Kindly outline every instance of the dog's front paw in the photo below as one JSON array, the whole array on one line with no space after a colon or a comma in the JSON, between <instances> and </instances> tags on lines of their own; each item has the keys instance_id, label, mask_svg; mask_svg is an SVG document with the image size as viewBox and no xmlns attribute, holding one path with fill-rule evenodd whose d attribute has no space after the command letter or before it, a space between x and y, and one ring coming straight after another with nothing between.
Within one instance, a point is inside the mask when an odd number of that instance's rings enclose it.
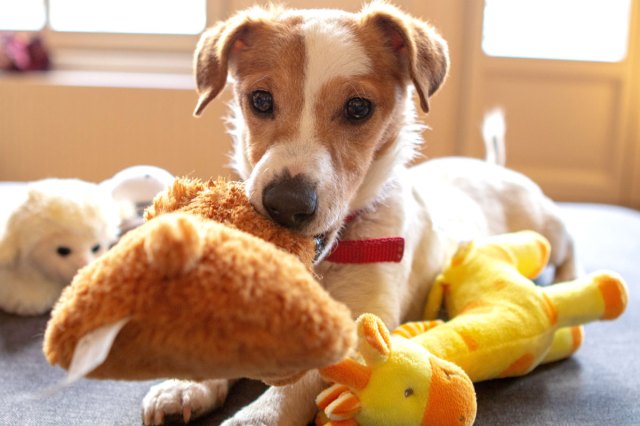
<instances>
[{"instance_id":1,"label":"dog's front paw","mask_svg":"<svg viewBox=\"0 0 640 426\"><path fill-rule=\"evenodd\" d=\"M142 401L142 417L145 425L162 425L169 418L180 418L186 423L219 407L223 404L228 394L229 384L227 380L209 380L201 382L196 382L176 380L168 380L152 387Z\"/></svg>"}]
</instances>

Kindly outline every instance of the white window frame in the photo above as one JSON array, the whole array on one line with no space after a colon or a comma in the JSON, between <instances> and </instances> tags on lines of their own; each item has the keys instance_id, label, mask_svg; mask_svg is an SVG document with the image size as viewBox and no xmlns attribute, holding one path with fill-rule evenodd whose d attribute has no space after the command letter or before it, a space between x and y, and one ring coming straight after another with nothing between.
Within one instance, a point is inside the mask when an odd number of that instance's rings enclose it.
<instances>
[{"instance_id":1,"label":"white window frame","mask_svg":"<svg viewBox=\"0 0 640 426\"><path fill-rule=\"evenodd\" d=\"M51 52L53 68L57 70L145 72L191 73L193 51L200 35L155 34L105 33L95 32L68 32L52 30L47 21L44 28L34 32L42 34L46 45ZM207 0L206 21L206 28L230 14L232 0Z\"/></svg>"}]
</instances>

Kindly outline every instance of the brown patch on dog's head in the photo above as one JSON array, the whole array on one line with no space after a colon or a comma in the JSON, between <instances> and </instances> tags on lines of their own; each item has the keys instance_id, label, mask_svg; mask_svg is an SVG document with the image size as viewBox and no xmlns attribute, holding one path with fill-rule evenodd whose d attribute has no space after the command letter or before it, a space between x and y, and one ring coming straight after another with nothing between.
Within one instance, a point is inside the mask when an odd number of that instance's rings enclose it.
<instances>
[{"instance_id":1,"label":"brown patch on dog's head","mask_svg":"<svg viewBox=\"0 0 640 426\"><path fill-rule=\"evenodd\" d=\"M350 192L355 191L358 187L376 153L382 148L383 136L389 127L396 116L396 109L400 114L403 108L397 108L398 101L403 97L394 78L386 78L387 74L376 72L384 67L377 63L373 71L367 75L348 78L339 78L326 84L321 90L318 96L324 102L318 102L315 108L316 122L316 133L320 142L324 145L331 156L336 174L342 177L339 185L351 188ZM357 97L361 97L371 101L375 112L363 123L352 123L340 116L336 118L336 111L342 112L345 101ZM393 136L397 136L397 131Z\"/></svg>"},{"instance_id":2,"label":"brown patch on dog's head","mask_svg":"<svg viewBox=\"0 0 640 426\"><path fill-rule=\"evenodd\" d=\"M303 91L305 58L304 41L297 28L298 20L291 18L282 18L259 27L253 27L250 32L251 38L243 50L234 54L232 74L236 82L234 86L235 98L241 110L248 129L245 143L248 160L252 166L260 160L269 146L284 140L290 140L295 137L298 131L301 111L303 107ZM251 96L257 91L264 91L273 95L273 113L271 117L256 115L252 109Z\"/></svg>"},{"instance_id":3,"label":"brown patch on dog's head","mask_svg":"<svg viewBox=\"0 0 640 426\"><path fill-rule=\"evenodd\" d=\"M238 80L253 75L294 53L291 49L283 50L288 44L285 39L291 38L290 28L296 24L296 17L283 18L284 9L274 6L264 8L256 6L238 13L227 20L219 22L202 34L194 55L194 66L199 99L194 113L197 117L205 108L224 88L229 72Z\"/></svg>"},{"instance_id":4,"label":"brown patch on dog's head","mask_svg":"<svg viewBox=\"0 0 640 426\"><path fill-rule=\"evenodd\" d=\"M305 59L304 41L299 28L303 18L294 14L287 14L285 9L273 6L266 8L256 7L240 12L228 20L218 24L203 34L196 50L195 67L199 98L194 115L200 115L209 102L217 96L224 86L228 73L233 77L236 103L240 107L248 130L244 144L248 162L253 166L260 160L269 146L278 141L292 138L296 134L303 102L303 83ZM277 121L255 115L251 110L251 94L259 89L274 94L274 112L279 116Z\"/></svg>"},{"instance_id":5,"label":"brown patch on dog's head","mask_svg":"<svg viewBox=\"0 0 640 426\"><path fill-rule=\"evenodd\" d=\"M373 97L380 114L376 114L377 118L382 118L382 123L367 125L378 130L382 134L376 135L375 158L385 155L394 145L404 124L405 100L403 88L410 84L414 85L419 96L422 109L427 113L429 109L428 98L436 92L446 78L449 62L447 44L437 33L430 24L414 18L385 2L373 2L363 8L352 25L352 30L371 59L373 68L370 74L356 79L374 90L364 90L359 93L376 93ZM356 162L357 156L346 154L343 158L352 159L351 163Z\"/></svg>"}]
</instances>

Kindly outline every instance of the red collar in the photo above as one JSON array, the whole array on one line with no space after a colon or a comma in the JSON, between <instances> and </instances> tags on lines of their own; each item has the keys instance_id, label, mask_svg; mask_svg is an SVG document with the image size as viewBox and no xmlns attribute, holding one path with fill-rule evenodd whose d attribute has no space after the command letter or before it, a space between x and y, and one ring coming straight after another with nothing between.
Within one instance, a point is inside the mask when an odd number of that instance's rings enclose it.
<instances>
[{"instance_id":1,"label":"red collar","mask_svg":"<svg viewBox=\"0 0 640 426\"><path fill-rule=\"evenodd\" d=\"M338 241L334 246L331 252L324 260L335 263L358 264L384 262L393 262L397 263L401 261L403 257L405 241L403 237L388 237L363 240L358 240Z\"/></svg>"},{"instance_id":2,"label":"red collar","mask_svg":"<svg viewBox=\"0 0 640 426\"><path fill-rule=\"evenodd\" d=\"M360 264L384 262L392 262L397 263L401 261L403 257L405 241L403 237L388 237L363 240L350 240L344 241L338 240L330 253L324 260L335 263L350 264ZM346 218L345 222L348 223L357 218L359 211L350 215Z\"/></svg>"}]
</instances>

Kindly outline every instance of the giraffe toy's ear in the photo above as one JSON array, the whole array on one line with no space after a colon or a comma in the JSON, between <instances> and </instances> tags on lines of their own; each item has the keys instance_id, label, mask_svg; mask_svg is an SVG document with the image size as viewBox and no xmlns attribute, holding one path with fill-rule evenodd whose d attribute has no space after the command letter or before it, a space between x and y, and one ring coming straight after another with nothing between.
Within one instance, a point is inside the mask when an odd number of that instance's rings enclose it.
<instances>
[{"instance_id":1,"label":"giraffe toy's ear","mask_svg":"<svg viewBox=\"0 0 640 426\"><path fill-rule=\"evenodd\" d=\"M385 362L388 358L391 352L391 338L390 333L385 325L380 318L372 314L363 314L357 319L358 341L358 350L365 360L366 364L370 366L379 364Z\"/></svg>"}]
</instances>

